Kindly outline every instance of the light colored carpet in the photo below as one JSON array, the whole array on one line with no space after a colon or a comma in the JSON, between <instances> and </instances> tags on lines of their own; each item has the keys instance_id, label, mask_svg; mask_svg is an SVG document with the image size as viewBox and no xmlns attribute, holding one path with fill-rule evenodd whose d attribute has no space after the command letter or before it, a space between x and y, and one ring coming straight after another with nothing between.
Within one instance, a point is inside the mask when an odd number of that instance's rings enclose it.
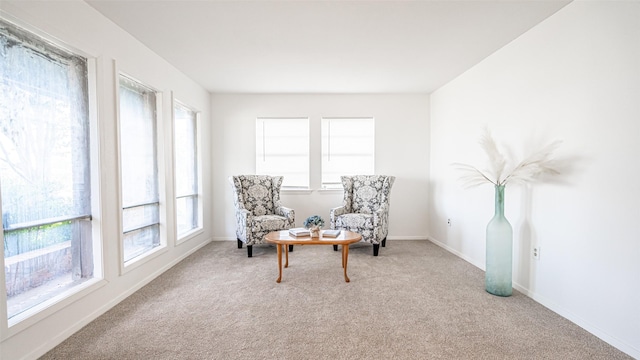
<instances>
[{"instance_id":1,"label":"light colored carpet","mask_svg":"<svg viewBox=\"0 0 640 360\"><path fill-rule=\"evenodd\" d=\"M378 257L373 257L371 245L357 244L351 248L348 273L352 283L344 283L341 265L341 253L333 251L331 246L297 246L290 256L290 267L284 270L282 283L277 284L276 247L265 245L253 247L254 258L247 258L245 249L237 249L235 242L213 242L180 263L97 319L45 355L41 359L564 359L631 359L623 353L518 292L506 299L485 293L482 271L427 241L388 241Z\"/></svg>"}]
</instances>

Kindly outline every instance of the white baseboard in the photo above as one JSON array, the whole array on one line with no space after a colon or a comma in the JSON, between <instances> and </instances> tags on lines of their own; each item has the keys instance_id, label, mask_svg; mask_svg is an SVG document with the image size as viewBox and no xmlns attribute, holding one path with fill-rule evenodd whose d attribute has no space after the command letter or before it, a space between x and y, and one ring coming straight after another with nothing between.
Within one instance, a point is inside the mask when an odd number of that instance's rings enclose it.
<instances>
[{"instance_id":1,"label":"white baseboard","mask_svg":"<svg viewBox=\"0 0 640 360\"><path fill-rule=\"evenodd\" d=\"M184 259L212 241L235 241L235 237L214 237L195 247L188 252L149 275L125 292L113 299L90 314L33 351L26 355L23 359L36 359L43 355L82 328L134 293L160 275ZM513 284L515 289L554 312L581 327L590 333L629 355L640 360L640 350L621 340L609 334L588 321L576 315L570 311L516 283ZM463 254L432 237L412 236L395 236L387 238L390 240L427 240L484 271L484 264L478 264L468 257Z\"/></svg>"},{"instance_id":2,"label":"white baseboard","mask_svg":"<svg viewBox=\"0 0 640 360\"><path fill-rule=\"evenodd\" d=\"M552 311L579 326L590 333L625 353L637 359L640 359L640 350L621 340L609 334L590 322L553 302L548 299L533 292L529 289L522 286L514 282L513 286L516 290ZM485 267L484 264L479 264L474 261L465 255L430 236L429 241L473 265L484 271Z\"/></svg>"},{"instance_id":3,"label":"white baseboard","mask_svg":"<svg viewBox=\"0 0 640 360\"><path fill-rule=\"evenodd\" d=\"M235 241L238 240L234 237L227 237L221 236L223 237L212 237L211 241Z\"/></svg>"},{"instance_id":4,"label":"white baseboard","mask_svg":"<svg viewBox=\"0 0 640 360\"><path fill-rule=\"evenodd\" d=\"M623 352L636 359L640 359L640 350L614 336L611 335L589 321L575 314L571 311L544 297L514 282L512 287L552 311L577 325L597 337Z\"/></svg>"},{"instance_id":5,"label":"white baseboard","mask_svg":"<svg viewBox=\"0 0 640 360\"><path fill-rule=\"evenodd\" d=\"M400 240L421 240L426 241L429 239L425 236L387 236L387 240L393 240L391 241Z\"/></svg>"},{"instance_id":6,"label":"white baseboard","mask_svg":"<svg viewBox=\"0 0 640 360\"><path fill-rule=\"evenodd\" d=\"M485 268L484 264L479 263L470 258L464 254L463 254L443 243L432 237L428 237L428 240L440 247L453 254L462 259L479 268L484 271L486 269Z\"/></svg>"},{"instance_id":7,"label":"white baseboard","mask_svg":"<svg viewBox=\"0 0 640 360\"><path fill-rule=\"evenodd\" d=\"M123 293L122 293L80 320L78 322L64 330L49 340L26 355L23 359L36 359L42 356L59 344L88 324L102 315L122 301L143 287L181 261L206 245L211 242L211 238L198 245L181 256L166 264L147 276Z\"/></svg>"}]
</instances>

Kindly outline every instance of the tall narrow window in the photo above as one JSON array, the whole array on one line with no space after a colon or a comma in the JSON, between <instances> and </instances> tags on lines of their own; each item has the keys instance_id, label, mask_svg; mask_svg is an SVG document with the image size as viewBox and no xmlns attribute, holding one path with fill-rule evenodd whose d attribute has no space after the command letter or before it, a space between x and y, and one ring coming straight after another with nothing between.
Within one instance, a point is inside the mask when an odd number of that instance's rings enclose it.
<instances>
[{"instance_id":1,"label":"tall narrow window","mask_svg":"<svg viewBox=\"0 0 640 360\"><path fill-rule=\"evenodd\" d=\"M374 174L375 127L373 118L322 118L322 188L341 188L341 175L367 175Z\"/></svg>"},{"instance_id":2,"label":"tall narrow window","mask_svg":"<svg viewBox=\"0 0 640 360\"><path fill-rule=\"evenodd\" d=\"M283 187L298 188L309 188L309 118L258 118L256 122L256 173L267 175L284 175Z\"/></svg>"},{"instance_id":3,"label":"tall narrow window","mask_svg":"<svg viewBox=\"0 0 640 360\"><path fill-rule=\"evenodd\" d=\"M174 106L175 159L176 199L176 213L177 233L179 238L200 226L200 221L199 190L198 186L199 178L199 163L197 146L198 140L197 113L177 102Z\"/></svg>"},{"instance_id":4,"label":"tall narrow window","mask_svg":"<svg viewBox=\"0 0 640 360\"><path fill-rule=\"evenodd\" d=\"M1 203L4 246L5 282L9 319L68 291L94 275L91 216L90 151L87 60L60 48L36 36L0 20L0 163Z\"/></svg>"},{"instance_id":5,"label":"tall narrow window","mask_svg":"<svg viewBox=\"0 0 640 360\"><path fill-rule=\"evenodd\" d=\"M125 263L152 250L160 245L159 220L159 202L157 150L156 92L144 85L121 74L119 81L120 129L120 151L122 194L123 251Z\"/></svg>"}]
</instances>

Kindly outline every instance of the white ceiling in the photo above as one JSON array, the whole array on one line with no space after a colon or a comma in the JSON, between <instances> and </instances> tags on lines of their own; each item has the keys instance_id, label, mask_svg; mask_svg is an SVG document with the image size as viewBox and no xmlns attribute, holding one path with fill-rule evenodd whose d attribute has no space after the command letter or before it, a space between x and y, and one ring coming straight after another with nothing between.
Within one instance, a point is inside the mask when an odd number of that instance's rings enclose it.
<instances>
[{"instance_id":1,"label":"white ceiling","mask_svg":"<svg viewBox=\"0 0 640 360\"><path fill-rule=\"evenodd\" d=\"M424 1L311 1L299 0L279 1L149 0L137 1L85 0L93 7L211 92L240 93L429 93L448 82L566 5L571 0Z\"/></svg>"}]
</instances>

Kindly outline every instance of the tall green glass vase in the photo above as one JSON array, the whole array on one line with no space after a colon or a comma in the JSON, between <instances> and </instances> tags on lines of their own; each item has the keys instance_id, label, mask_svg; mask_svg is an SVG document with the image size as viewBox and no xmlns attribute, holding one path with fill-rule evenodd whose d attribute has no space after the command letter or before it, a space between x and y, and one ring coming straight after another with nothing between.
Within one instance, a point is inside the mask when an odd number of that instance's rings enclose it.
<instances>
[{"instance_id":1,"label":"tall green glass vase","mask_svg":"<svg viewBox=\"0 0 640 360\"><path fill-rule=\"evenodd\" d=\"M494 295L501 296L512 296L512 240L513 232L510 224L504 215L504 185L495 185L495 212L494 216L488 224L486 231L486 263L485 286L486 291Z\"/></svg>"}]
</instances>

